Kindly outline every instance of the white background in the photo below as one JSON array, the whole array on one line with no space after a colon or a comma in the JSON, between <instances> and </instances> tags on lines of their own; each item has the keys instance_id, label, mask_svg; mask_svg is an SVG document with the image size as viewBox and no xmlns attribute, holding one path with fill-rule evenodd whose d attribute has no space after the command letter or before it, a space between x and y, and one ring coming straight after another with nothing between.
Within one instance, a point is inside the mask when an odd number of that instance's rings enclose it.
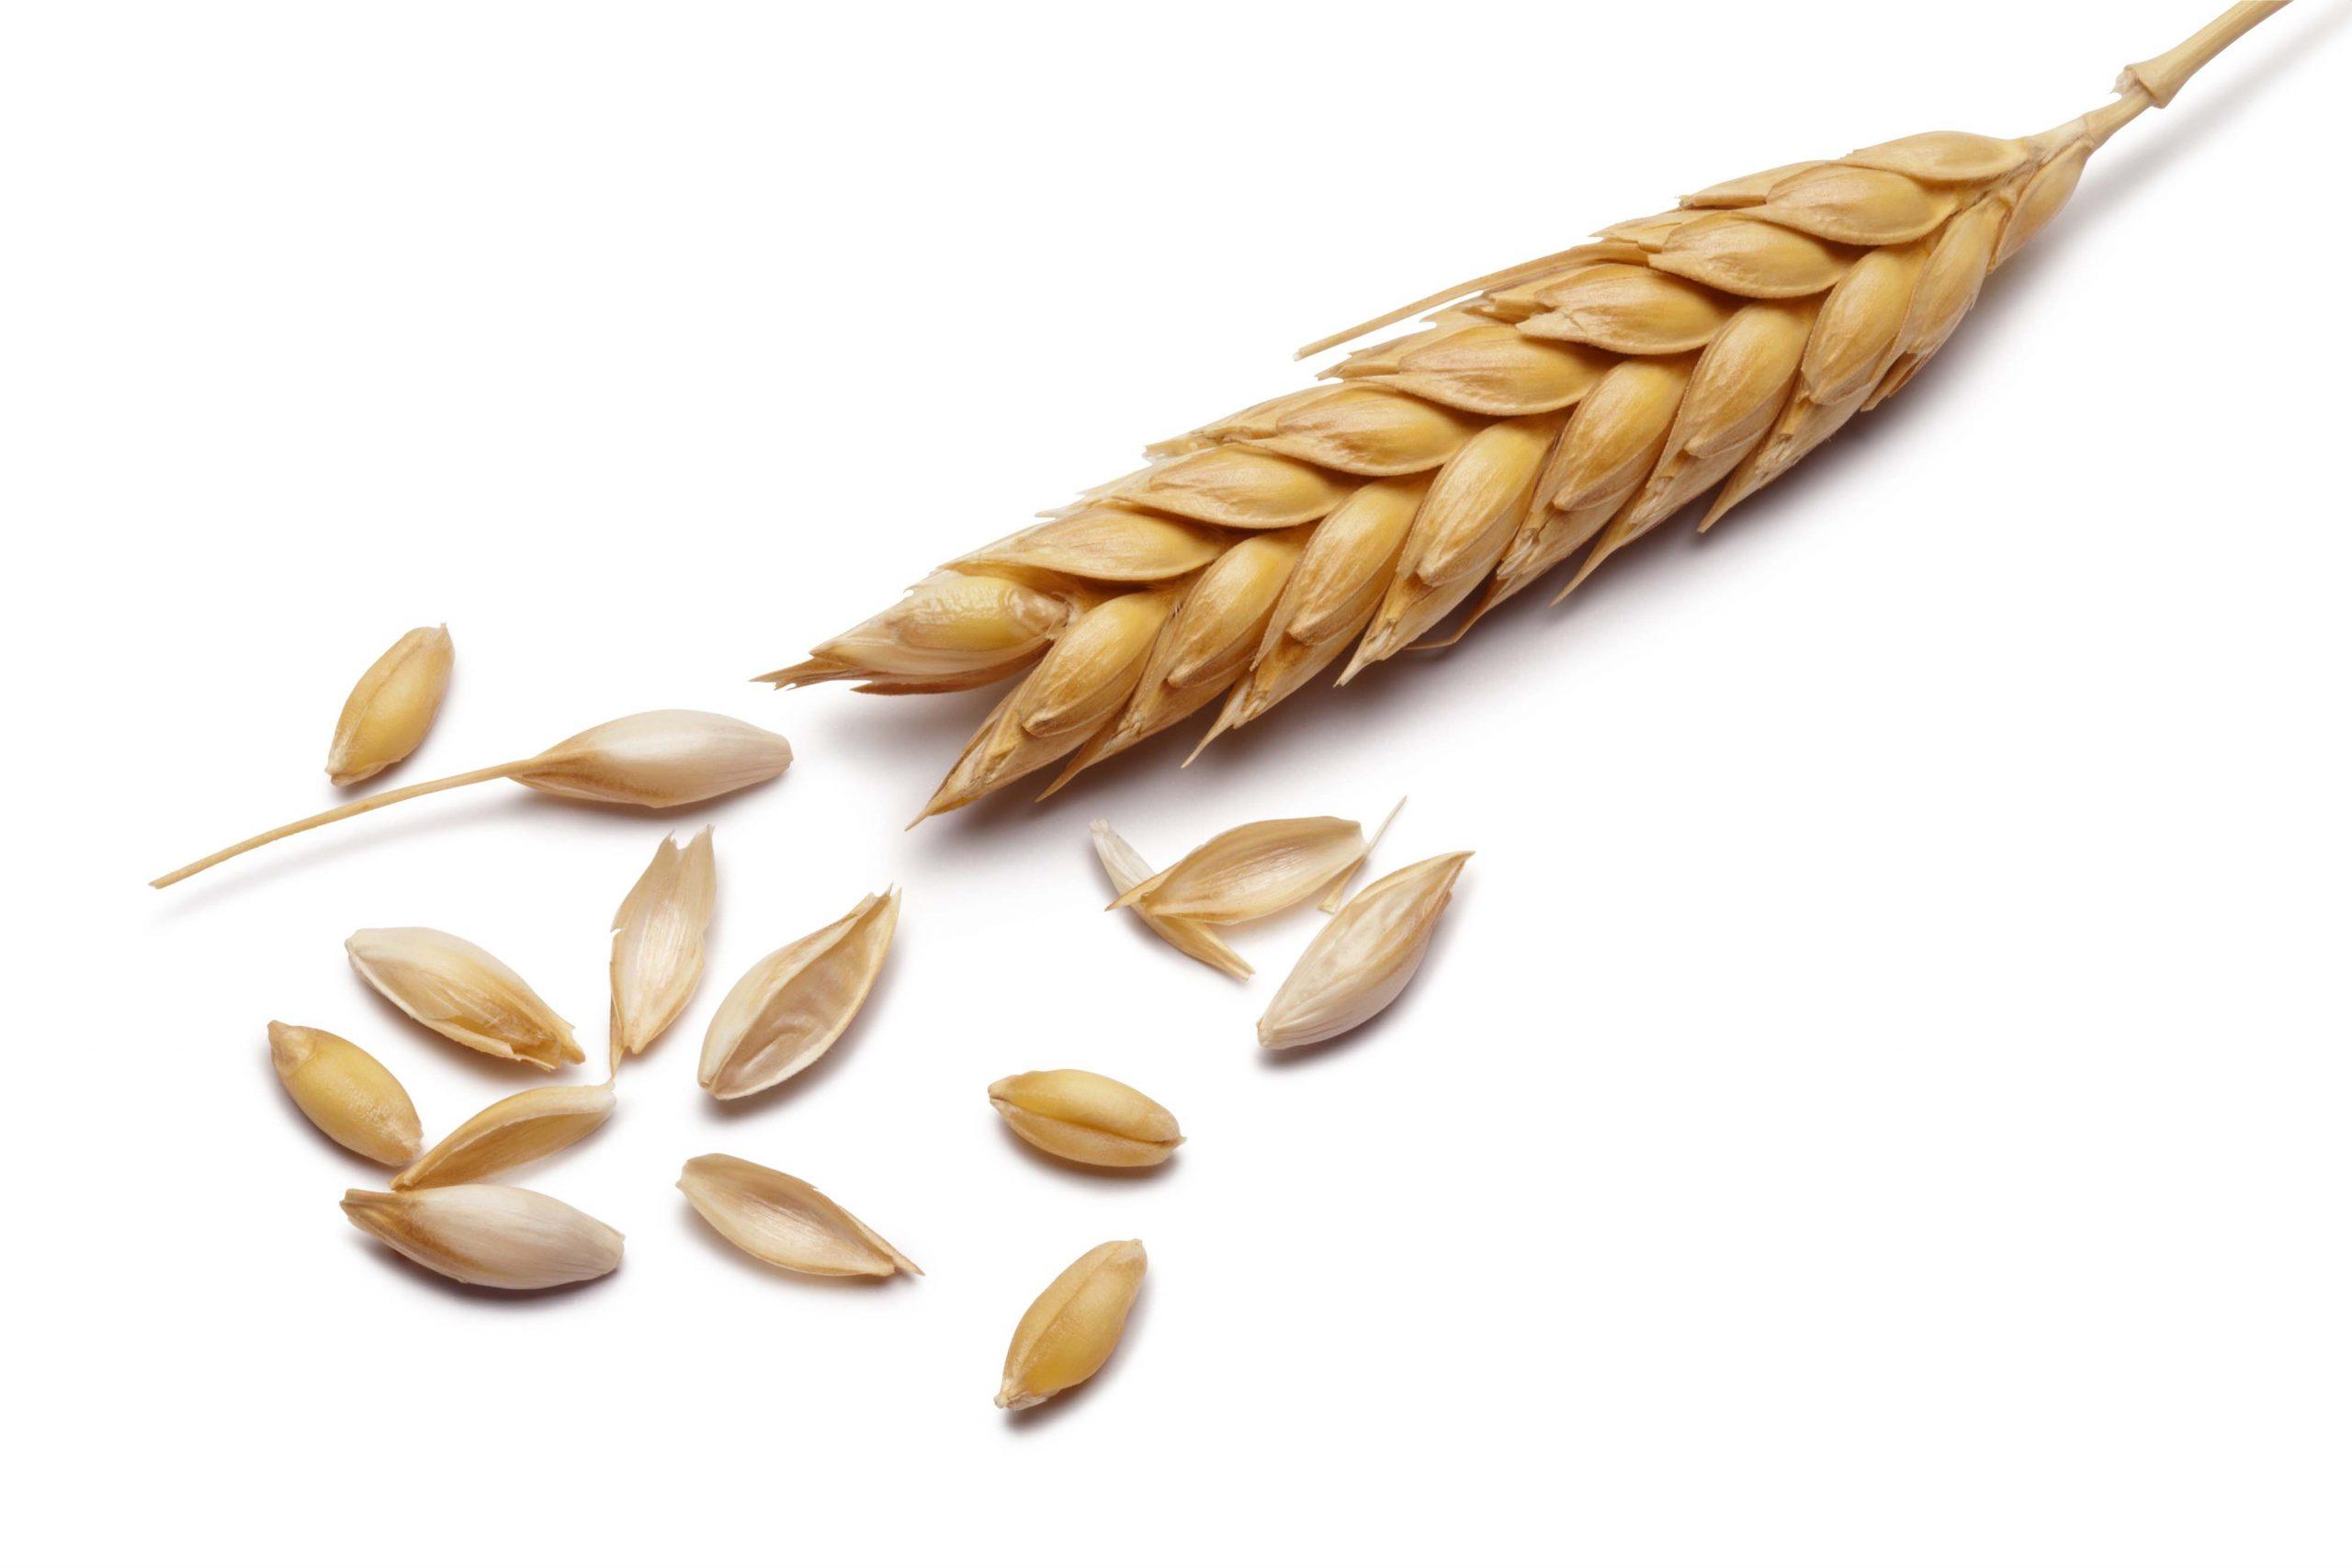
<instances>
[{"instance_id":1,"label":"white background","mask_svg":"<svg viewBox=\"0 0 2352 1568\"><path fill-rule=\"evenodd\" d=\"M1497 0L1471 6L17 6L0 35L0 474L10 552L6 1490L0 1553L21 1562L1335 1562L2322 1564L2352 1558L2346 684L2343 315L2346 7L2296 6L2123 134L1920 382L1706 539L1678 527L1552 612L1532 593L1460 647L1306 699L1178 773L1167 742L1036 810L1014 799L900 833L985 705L747 686L932 565L1129 466L1139 445L1294 384L1289 344L1724 176L1931 127L2030 132L2100 103L2114 70L2192 29L2200 4L1607 7ZM698 1004L624 1079L609 1129L519 1178L624 1229L628 1261L602 1283L526 1300L448 1287L359 1236L334 1201L383 1175L322 1140L279 1094L262 1041L273 1016L348 1033L407 1082L431 1134L537 1080L407 1026L347 972L338 944L356 926L442 925L506 957L603 1049L605 921L663 831L717 824L722 908ZM1422 979L1381 1026L1295 1062L1261 1055L1250 1027L1313 918L1241 935L1261 978L1238 988L1105 913L1084 824L1106 813L1156 862L1253 816L1376 813L1411 795L1375 870L1459 846L1479 851ZM153 894L146 876L334 797L318 766L348 684L406 626L448 622L458 675L408 783L505 758L642 707L716 707L786 731L801 759L779 784L660 821L496 786L398 808ZM729 1112L695 1089L696 1042L720 991L756 957L895 880L907 889L899 944L866 1016L820 1069ZM707 1235L670 1185L683 1158L720 1149L815 1179L929 1269L923 1280L834 1287L766 1271ZM1094 1385L1021 1421L989 1405L1006 1337L1030 1296L1087 1247L1136 1235L1153 1269L1125 1346ZM1069 1064L1125 1078L1175 1109L1192 1143L1156 1176L1091 1177L1026 1154L986 1107L993 1077Z\"/></svg>"}]
</instances>

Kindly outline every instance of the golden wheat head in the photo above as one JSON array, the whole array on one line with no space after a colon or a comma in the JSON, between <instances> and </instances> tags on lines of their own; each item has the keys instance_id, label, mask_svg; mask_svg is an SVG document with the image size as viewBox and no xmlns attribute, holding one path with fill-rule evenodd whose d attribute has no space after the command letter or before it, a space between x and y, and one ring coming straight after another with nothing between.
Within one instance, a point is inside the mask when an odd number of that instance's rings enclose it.
<instances>
[{"instance_id":1,"label":"golden wheat head","mask_svg":"<svg viewBox=\"0 0 2352 1568\"><path fill-rule=\"evenodd\" d=\"M966 747L922 815L949 811L1057 761L1061 782L1222 699L1203 743L1258 717L1352 649L1339 681L1419 642L1456 611L1461 629L1582 550L1564 595L1616 552L1713 490L1703 529L1917 375L1954 331L1993 271L2057 214L2097 148L2279 6L2239 4L2171 51L2124 70L2113 104L2022 140L1939 130L1730 180L1685 197L1676 209L1599 230L1596 241L1476 279L1301 350L1304 357L1426 310L1421 331L1351 353L1308 389L1257 405L1149 449L1150 466L1094 491L1045 522L947 563L891 607L763 679L784 687L846 678L881 693L955 692L1023 674Z\"/></svg>"}]
</instances>

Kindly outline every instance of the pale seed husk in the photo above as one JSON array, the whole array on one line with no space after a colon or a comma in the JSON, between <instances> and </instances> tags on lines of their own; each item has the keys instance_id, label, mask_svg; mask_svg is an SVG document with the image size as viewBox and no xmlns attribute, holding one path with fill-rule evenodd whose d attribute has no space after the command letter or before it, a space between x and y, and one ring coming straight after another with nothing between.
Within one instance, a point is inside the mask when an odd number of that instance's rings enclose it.
<instances>
[{"instance_id":1,"label":"pale seed husk","mask_svg":"<svg viewBox=\"0 0 2352 1568\"><path fill-rule=\"evenodd\" d=\"M1151 915L1221 925L1263 918L1314 897L1351 873L1368 852L1360 824L1352 820L1320 817L1256 821L1221 832L1161 872L1122 893L1108 908L1137 908Z\"/></svg>"},{"instance_id":2,"label":"pale seed husk","mask_svg":"<svg viewBox=\"0 0 2352 1568\"><path fill-rule=\"evenodd\" d=\"M311 1122L345 1148L378 1163L400 1167L414 1159L422 1145L420 1122L411 1099L393 1075L370 1055L342 1037L320 1030L272 1021L267 1028L273 1066L291 1099Z\"/></svg>"},{"instance_id":3,"label":"pale seed husk","mask_svg":"<svg viewBox=\"0 0 2352 1568\"><path fill-rule=\"evenodd\" d=\"M545 1289L603 1276L619 1266L623 1248L623 1235L556 1199L526 1189L469 1184L401 1192L348 1190L341 1206L353 1224L418 1265L465 1283L507 1290Z\"/></svg>"},{"instance_id":4,"label":"pale seed husk","mask_svg":"<svg viewBox=\"0 0 2352 1568\"><path fill-rule=\"evenodd\" d=\"M988 1090L991 1104L1019 1137L1047 1153L1082 1164L1115 1168L1150 1167L1165 1162L1183 1141L1173 1114L1131 1087L1100 1075L1074 1068L1023 1073L992 1082Z\"/></svg>"},{"instance_id":5,"label":"pale seed husk","mask_svg":"<svg viewBox=\"0 0 2352 1568\"><path fill-rule=\"evenodd\" d=\"M753 965L729 990L707 1029L698 1070L699 1082L718 1099L731 1100L769 1089L806 1068L828 1050L860 1010L888 953L899 909L899 895L894 887L883 896L867 896L845 917L772 953Z\"/></svg>"},{"instance_id":6,"label":"pale seed husk","mask_svg":"<svg viewBox=\"0 0 2352 1568\"><path fill-rule=\"evenodd\" d=\"M1065 1269L1026 1310L1013 1333L995 1404L1001 1408L1018 1410L1037 1404L1094 1375L1116 1348L1146 1273L1148 1258L1139 1240L1105 1242L1088 1252Z\"/></svg>"},{"instance_id":7,"label":"pale seed husk","mask_svg":"<svg viewBox=\"0 0 2352 1568\"><path fill-rule=\"evenodd\" d=\"M715 903L715 864L710 829L705 828L682 851L673 838L666 838L614 916L610 973L609 1062L614 1073L626 1055L639 1053L669 1028L692 997L704 968L706 935Z\"/></svg>"},{"instance_id":8,"label":"pale seed husk","mask_svg":"<svg viewBox=\"0 0 2352 1568\"><path fill-rule=\"evenodd\" d=\"M1469 852L1437 856L1402 868L1369 885L1347 903L1315 937L1258 1023L1259 1043L1269 1049L1284 1049L1328 1040L1360 1026L1391 1004L1418 971Z\"/></svg>"},{"instance_id":9,"label":"pale seed husk","mask_svg":"<svg viewBox=\"0 0 2352 1568\"><path fill-rule=\"evenodd\" d=\"M422 741L437 712L448 682L454 657L453 644L445 626L413 628L380 656L355 685L340 713L325 766L333 783L340 786L365 780L409 756Z\"/></svg>"},{"instance_id":10,"label":"pale seed husk","mask_svg":"<svg viewBox=\"0 0 2352 1568\"><path fill-rule=\"evenodd\" d=\"M690 710L656 710L611 721L575 735L516 766L510 777L528 788L567 797L659 810L691 804L766 782L783 773L792 761L791 748L782 737L725 716Z\"/></svg>"},{"instance_id":11,"label":"pale seed husk","mask_svg":"<svg viewBox=\"0 0 2352 1568\"><path fill-rule=\"evenodd\" d=\"M551 1085L524 1091L497 1101L464 1122L390 1181L394 1191L478 1182L558 1152L594 1133L609 1118L617 1101L608 1086Z\"/></svg>"},{"instance_id":12,"label":"pale seed husk","mask_svg":"<svg viewBox=\"0 0 2352 1568\"><path fill-rule=\"evenodd\" d=\"M712 1154L688 1160L676 1185L702 1218L735 1247L772 1266L808 1275L884 1277L901 1272L921 1276L922 1270L860 1221L809 1184L787 1174L729 1156Z\"/></svg>"},{"instance_id":13,"label":"pale seed husk","mask_svg":"<svg viewBox=\"0 0 2352 1568\"><path fill-rule=\"evenodd\" d=\"M1247 980L1254 969L1210 927L1199 921L1157 916L1137 907L1134 911L1148 928L1179 952L1235 978ZM1097 854L1115 894L1124 895L1154 874L1147 862L1103 819L1096 819L1090 827Z\"/></svg>"},{"instance_id":14,"label":"pale seed husk","mask_svg":"<svg viewBox=\"0 0 2352 1568\"><path fill-rule=\"evenodd\" d=\"M414 1021L453 1041L498 1058L524 1063L547 1070L585 1059L569 1023L559 1016L512 969L474 943L426 927L361 930L345 941L346 951L355 970L379 992Z\"/></svg>"}]
</instances>

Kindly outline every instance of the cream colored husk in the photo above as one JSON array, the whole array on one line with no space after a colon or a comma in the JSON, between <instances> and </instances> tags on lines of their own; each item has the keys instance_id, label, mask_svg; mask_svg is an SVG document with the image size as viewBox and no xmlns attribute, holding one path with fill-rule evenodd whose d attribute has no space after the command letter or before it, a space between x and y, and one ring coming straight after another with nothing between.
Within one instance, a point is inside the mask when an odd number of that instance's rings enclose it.
<instances>
[{"instance_id":1,"label":"cream colored husk","mask_svg":"<svg viewBox=\"0 0 2352 1568\"><path fill-rule=\"evenodd\" d=\"M402 1192L347 1191L341 1206L353 1224L418 1265L466 1283L506 1290L542 1290L599 1277L617 1268L624 1249L622 1234L557 1200L526 1189L470 1184Z\"/></svg>"},{"instance_id":2,"label":"cream colored husk","mask_svg":"<svg viewBox=\"0 0 2352 1568\"><path fill-rule=\"evenodd\" d=\"M468 1120L391 1179L390 1186L396 1190L477 1182L553 1154L582 1139L602 1126L614 1111L616 1098L605 1086L548 1085L502 1099Z\"/></svg>"},{"instance_id":3,"label":"cream colored husk","mask_svg":"<svg viewBox=\"0 0 2352 1568\"><path fill-rule=\"evenodd\" d=\"M1202 922L1157 916L1140 908L1132 908L1148 928L1179 952L1235 978L1247 979L1254 970L1219 934ZM1124 895L1153 875L1150 866L1105 820L1096 819L1090 829L1098 857L1115 895Z\"/></svg>"},{"instance_id":4,"label":"cream colored husk","mask_svg":"<svg viewBox=\"0 0 2352 1568\"><path fill-rule=\"evenodd\" d=\"M1259 1042L1267 1048L1281 1049L1324 1041L1358 1027L1390 1005L1416 975L1469 852L1430 857L1373 882L1349 901L1315 937L1258 1023Z\"/></svg>"},{"instance_id":5,"label":"cream colored husk","mask_svg":"<svg viewBox=\"0 0 2352 1568\"><path fill-rule=\"evenodd\" d=\"M676 1184L700 1216L729 1242L751 1256L781 1269L809 1275L884 1277L901 1272L921 1276L922 1270L854 1215L809 1184L795 1177L729 1156L713 1154L688 1160Z\"/></svg>"},{"instance_id":6,"label":"cream colored husk","mask_svg":"<svg viewBox=\"0 0 2352 1568\"><path fill-rule=\"evenodd\" d=\"M496 1057L548 1069L585 1059L568 1022L556 1014L512 969L473 942L427 927L361 930L346 940L346 951L355 970L385 998L416 1021L453 1041Z\"/></svg>"},{"instance_id":7,"label":"cream colored husk","mask_svg":"<svg viewBox=\"0 0 2352 1568\"><path fill-rule=\"evenodd\" d=\"M845 917L766 956L744 975L723 999L707 1032L698 1073L700 1084L719 1100L731 1100L769 1089L806 1068L831 1046L863 1006L888 953L896 927L900 897L895 888L882 896L865 897Z\"/></svg>"},{"instance_id":8,"label":"cream colored husk","mask_svg":"<svg viewBox=\"0 0 2352 1568\"><path fill-rule=\"evenodd\" d=\"M666 838L614 916L610 965L609 1069L616 1074L624 1055L641 1052L669 1028L691 998L704 968L706 934L715 905L716 877L710 829L705 828L682 851L673 838Z\"/></svg>"}]
</instances>

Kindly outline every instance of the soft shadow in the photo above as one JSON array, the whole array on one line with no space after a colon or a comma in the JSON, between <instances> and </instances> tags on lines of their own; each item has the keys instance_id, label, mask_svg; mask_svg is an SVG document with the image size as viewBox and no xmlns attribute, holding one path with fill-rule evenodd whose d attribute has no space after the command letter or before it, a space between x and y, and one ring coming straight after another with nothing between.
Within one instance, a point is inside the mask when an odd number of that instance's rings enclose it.
<instances>
[{"instance_id":1,"label":"soft shadow","mask_svg":"<svg viewBox=\"0 0 2352 1568\"><path fill-rule=\"evenodd\" d=\"M1046 1400L1044 1404L1005 1413L1007 1428L1018 1435L1044 1429L1096 1396L1096 1391L1114 1380L1144 1326L1153 1293L1150 1277L1148 1270L1116 1347L1107 1363L1090 1379Z\"/></svg>"},{"instance_id":2,"label":"soft shadow","mask_svg":"<svg viewBox=\"0 0 2352 1568\"><path fill-rule=\"evenodd\" d=\"M377 1266L425 1291L457 1300L491 1304L511 1311L553 1309L568 1296L607 1281L620 1270L595 1278L537 1290L508 1290L458 1281L411 1261L368 1234L355 1231L350 1240L365 1248Z\"/></svg>"},{"instance_id":3,"label":"soft shadow","mask_svg":"<svg viewBox=\"0 0 2352 1568\"><path fill-rule=\"evenodd\" d=\"M1083 1184L1102 1182L1147 1181L1160 1179L1181 1157L1181 1150L1158 1165L1136 1167L1103 1167L1066 1159L1028 1143L999 1117L1000 1134L1033 1167L1050 1171L1062 1179Z\"/></svg>"},{"instance_id":4,"label":"soft shadow","mask_svg":"<svg viewBox=\"0 0 2352 1568\"><path fill-rule=\"evenodd\" d=\"M899 1273L884 1276L824 1276L801 1273L769 1264L750 1255L728 1241L705 1221L681 1193L679 1224L693 1233L704 1251L723 1255L731 1266L747 1274L755 1275L767 1281L781 1281L795 1287L823 1290L864 1291L888 1286L910 1276Z\"/></svg>"}]
</instances>

